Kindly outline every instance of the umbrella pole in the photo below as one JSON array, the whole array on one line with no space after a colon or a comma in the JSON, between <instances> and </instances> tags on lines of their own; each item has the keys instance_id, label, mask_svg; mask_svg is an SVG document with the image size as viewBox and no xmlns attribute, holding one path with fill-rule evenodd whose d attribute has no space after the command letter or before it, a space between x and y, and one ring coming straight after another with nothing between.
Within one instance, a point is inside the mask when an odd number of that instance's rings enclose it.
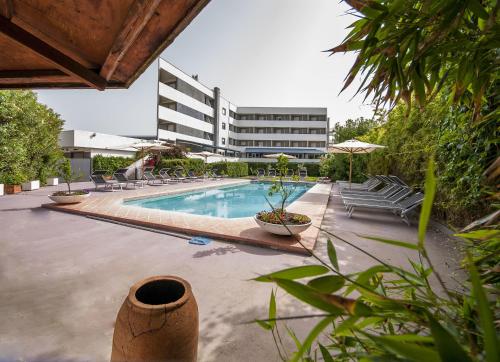
<instances>
[{"instance_id":1,"label":"umbrella pole","mask_svg":"<svg viewBox=\"0 0 500 362\"><path fill-rule=\"evenodd\" d=\"M352 151L349 155L350 166L349 171L349 189L351 189L352 170Z\"/></svg>"}]
</instances>

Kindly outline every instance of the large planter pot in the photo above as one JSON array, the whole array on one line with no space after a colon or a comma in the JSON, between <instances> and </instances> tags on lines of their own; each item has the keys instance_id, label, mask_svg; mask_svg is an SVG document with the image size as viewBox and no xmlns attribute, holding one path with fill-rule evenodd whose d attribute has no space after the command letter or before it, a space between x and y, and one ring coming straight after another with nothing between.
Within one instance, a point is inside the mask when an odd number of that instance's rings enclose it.
<instances>
[{"instance_id":1,"label":"large planter pot","mask_svg":"<svg viewBox=\"0 0 500 362\"><path fill-rule=\"evenodd\" d=\"M82 202L87 198L90 196L90 192L85 194L77 195L49 195L48 197L53 201L59 204L67 204L78 203Z\"/></svg>"},{"instance_id":2,"label":"large planter pot","mask_svg":"<svg viewBox=\"0 0 500 362\"><path fill-rule=\"evenodd\" d=\"M33 180L35 181L31 181L24 183L21 184L21 187L23 191L30 191L35 190L40 188L40 181L38 180Z\"/></svg>"},{"instance_id":3,"label":"large planter pot","mask_svg":"<svg viewBox=\"0 0 500 362\"><path fill-rule=\"evenodd\" d=\"M286 224L287 228L281 224L268 223L258 219L256 215L254 218L258 225L264 230L270 233L278 235L285 235L290 236L290 231L294 236L306 230L311 226L311 222L304 224Z\"/></svg>"},{"instance_id":4,"label":"large planter pot","mask_svg":"<svg viewBox=\"0 0 500 362\"><path fill-rule=\"evenodd\" d=\"M114 331L111 361L196 361L197 357L198 331L199 326L198 317L198 308L189 283L180 278L172 276L158 276L145 279L132 286L118 313Z\"/></svg>"},{"instance_id":5,"label":"large planter pot","mask_svg":"<svg viewBox=\"0 0 500 362\"><path fill-rule=\"evenodd\" d=\"M8 184L6 185L5 186L5 193L8 194L14 194L22 192L21 185L14 185Z\"/></svg>"},{"instance_id":6,"label":"large planter pot","mask_svg":"<svg viewBox=\"0 0 500 362\"><path fill-rule=\"evenodd\" d=\"M59 179L56 177L50 177L52 178L47 178L47 186L55 186L59 184Z\"/></svg>"}]
</instances>

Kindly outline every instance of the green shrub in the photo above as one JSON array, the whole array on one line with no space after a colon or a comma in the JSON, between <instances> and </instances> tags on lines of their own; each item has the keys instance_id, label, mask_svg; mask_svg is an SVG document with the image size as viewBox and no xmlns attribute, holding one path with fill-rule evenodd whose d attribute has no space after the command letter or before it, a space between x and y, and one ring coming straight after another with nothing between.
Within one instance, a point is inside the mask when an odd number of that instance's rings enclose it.
<instances>
[{"instance_id":1,"label":"green shrub","mask_svg":"<svg viewBox=\"0 0 500 362\"><path fill-rule=\"evenodd\" d=\"M168 159L162 158L161 162L154 168L158 171L163 168L168 168L172 169L181 168L185 171L192 170L198 175L203 174L205 169L204 160L200 159L189 158L179 159Z\"/></svg>"},{"instance_id":2,"label":"green shrub","mask_svg":"<svg viewBox=\"0 0 500 362\"><path fill-rule=\"evenodd\" d=\"M320 176L320 163L305 163L303 164L296 162L289 161L287 165L287 169L296 171L299 167L305 167L309 176L315 177ZM250 175L256 175L259 168L261 168L267 171L270 168L276 168L276 163L249 162L248 165Z\"/></svg>"},{"instance_id":3,"label":"green shrub","mask_svg":"<svg viewBox=\"0 0 500 362\"><path fill-rule=\"evenodd\" d=\"M58 138L64 122L53 110L38 102L35 92L29 91L0 91L0 182L8 184L18 184L26 181L38 179L43 185L47 177L55 174L55 165L63 156L58 144Z\"/></svg>"},{"instance_id":4,"label":"green shrub","mask_svg":"<svg viewBox=\"0 0 500 362\"><path fill-rule=\"evenodd\" d=\"M247 163L243 162L233 162L219 161L221 162L210 163L208 166L214 171L219 174L223 174L232 177L245 177L249 175L249 168Z\"/></svg>"},{"instance_id":5,"label":"green shrub","mask_svg":"<svg viewBox=\"0 0 500 362\"><path fill-rule=\"evenodd\" d=\"M107 171L107 174L110 175L118 169L121 168L126 168L130 166L134 162L133 158L122 157L116 156L111 156L95 155L92 160L92 170L103 170Z\"/></svg>"}]
</instances>

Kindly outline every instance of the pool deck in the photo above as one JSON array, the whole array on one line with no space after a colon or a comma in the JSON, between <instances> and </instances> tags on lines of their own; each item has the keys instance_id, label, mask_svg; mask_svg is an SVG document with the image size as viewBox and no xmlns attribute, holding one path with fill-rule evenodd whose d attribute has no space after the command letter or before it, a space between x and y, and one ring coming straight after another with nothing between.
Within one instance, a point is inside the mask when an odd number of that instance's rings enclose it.
<instances>
[{"instance_id":1,"label":"pool deck","mask_svg":"<svg viewBox=\"0 0 500 362\"><path fill-rule=\"evenodd\" d=\"M48 201L47 194L65 189L65 184L0 197L0 348L0 361L65 362L109 361L116 315L131 285L144 278L156 275L177 275L189 281L198 302L200 320L198 362L264 361L281 362L271 335L256 324L247 322L268 316L269 297L274 284L250 281L254 277L286 268L317 263L312 257L238 243L215 240L207 245L193 245L178 237L124 226L40 207ZM410 228L390 213L361 210L349 219L334 188L323 221L323 228L385 261L411 270L408 259L419 261L415 251L375 242L359 235L369 235L418 243L418 231L415 222ZM430 257L448 285L456 285L453 279L464 280L457 272L461 257L454 242L431 224L427 234L426 243ZM340 270L345 274L358 272L376 264L369 256L338 239L333 239L337 252ZM279 288L276 296L278 316L283 317L316 313ZM296 319L286 323L302 341L317 323L318 319ZM314 253L328 262L326 235L321 231ZM292 351L295 346L282 322L277 325L287 351ZM85 189L91 187L90 183L76 183L73 188ZM112 193L96 192L95 197L106 197Z\"/></svg>"},{"instance_id":2,"label":"pool deck","mask_svg":"<svg viewBox=\"0 0 500 362\"><path fill-rule=\"evenodd\" d=\"M184 234L210 237L216 239L239 242L284 251L307 255L314 249L328 201L332 184L316 184L303 195L287 207L287 211L307 214L311 219L313 225L297 237L279 236L268 233L261 229L252 217L230 219L190 214L156 209L152 209L129 205L125 205L122 201L146 197L170 195L191 191L221 186L227 186L250 183L250 180L232 179L183 183L163 185L153 185L142 188L111 192L95 192L85 201L79 204L60 205L53 203L46 204L42 206L54 210L111 220L134 225Z\"/></svg>"}]
</instances>

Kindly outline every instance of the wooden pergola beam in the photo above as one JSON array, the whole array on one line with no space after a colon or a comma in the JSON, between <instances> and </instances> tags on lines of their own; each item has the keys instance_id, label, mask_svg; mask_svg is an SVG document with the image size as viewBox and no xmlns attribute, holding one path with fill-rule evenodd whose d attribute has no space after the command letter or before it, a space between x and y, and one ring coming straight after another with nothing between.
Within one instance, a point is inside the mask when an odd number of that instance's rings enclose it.
<instances>
[{"instance_id":1,"label":"wooden pergola beam","mask_svg":"<svg viewBox=\"0 0 500 362\"><path fill-rule=\"evenodd\" d=\"M110 51L101 69L100 74L103 78L109 81L115 71L121 60L150 20L162 0L136 0L132 5L118 35L115 39Z\"/></svg>"},{"instance_id":2,"label":"wooden pergola beam","mask_svg":"<svg viewBox=\"0 0 500 362\"><path fill-rule=\"evenodd\" d=\"M93 88L104 90L107 84L106 80L93 71L86 68L79 63L52 46L20 27L13 23L8 19L0 15L0 32L14 41L26 47L36 53L40 56L56 65L62 71L73 76L78 79L83 83Z\"/></svg>"},{"instance_id":3,"label":"wooden pergola beam","mask_svg":"<svg viewBox=\"0 0 500 362\"><path fill-rule=\"evenodd\" d=\"M13 13L13 8L12 1L10 0L0 0L0 14L9 19L12 17Z\"/></svg>"}]
</instances>

